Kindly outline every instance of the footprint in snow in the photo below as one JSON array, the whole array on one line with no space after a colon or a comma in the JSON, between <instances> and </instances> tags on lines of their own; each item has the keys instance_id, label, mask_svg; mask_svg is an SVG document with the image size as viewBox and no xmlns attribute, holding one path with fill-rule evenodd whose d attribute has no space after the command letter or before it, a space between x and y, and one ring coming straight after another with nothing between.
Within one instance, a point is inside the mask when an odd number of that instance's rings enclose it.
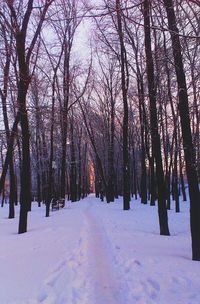
<instances>
[{"instance_id":1,"label":"footprint in snow","mask_svg":"<svg viewBox=\"0 0 200 304\"><path fill-rule=\"evenodd\" d=\"M147 279L147 281L156 291L160 291L160 287L159 283L155 281L150 278L151 279Z\"/></svg>"}]
</instances>

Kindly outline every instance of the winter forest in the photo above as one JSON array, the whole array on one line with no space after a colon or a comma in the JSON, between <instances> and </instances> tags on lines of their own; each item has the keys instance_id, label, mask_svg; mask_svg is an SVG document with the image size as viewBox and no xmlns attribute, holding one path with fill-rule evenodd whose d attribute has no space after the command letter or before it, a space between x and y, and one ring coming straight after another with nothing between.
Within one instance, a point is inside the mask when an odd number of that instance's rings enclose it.
<instances>
[{"instance_id":1,"label":"winter forest","mask_svg":"<svg viewBox=\"0 0 200 304\"><path fill-rule=\"evenodd\" d=\"M200 0L0 0L0 205L1 248L0 265L4 275L0 280L0 304L104 304L135 304L163 304L168 303L199 304L200 246L200 7ZM11 285L13 290L12 297L8 291ZM15 273L9 277L6 271Z\"/></svg>"}]
</instances>

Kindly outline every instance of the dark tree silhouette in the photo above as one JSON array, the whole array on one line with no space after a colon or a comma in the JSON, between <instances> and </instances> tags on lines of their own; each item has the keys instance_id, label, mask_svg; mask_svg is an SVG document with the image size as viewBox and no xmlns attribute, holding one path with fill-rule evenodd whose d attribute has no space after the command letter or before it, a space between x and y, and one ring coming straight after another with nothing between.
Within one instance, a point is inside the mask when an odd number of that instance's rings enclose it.
<instances>
[{"instance_id":1,"label":"dark tree silhouette","mask_svg":"<svg viewBox=\"0 0 200 304\"><path fill-rule=\"evenodd\" d=\"M184 152L185 156L187 177L188 181L190 201L191 208L190 209L190 222L191 226L192 248L192 256L193 260L200 260L200 196L198 183L198 179L195 160L195 153L193 144L191 131L189 110L188 101L187 88L185 74L183 64L179 34L177 26L176 18L173 4L173 0L164 0L164 4L166 9L168 20L168 24L171 36L173 52L176 73L178 86L179 108L183 141Z\"/></svg>"},{"instance_id":2,"label":"dark tree silhouette","mask_svg":"<svg viewBox=\"0 0 200 304\"><path fill-rule=\"evenodd\" d=\"M148 84L150 107L150 121L151 133L152 145L154 153L156 166L156 172L158 191L158 209L160 229L160 235L169 235L167 212L166 204L165 185L163 167L162 161L161 150L161 144L158 129L157 109L156 104L156 91L154 71L154 66L151 45L150 19L150 4L148 0L145 0L143 4L144 23L145 39L145 48L146 56L147 72Z\"/></svg>"},{"instance_id":3,"label":"dark tree silhouette","mask_svg":"<svg viewBox=\"0 0 200 304\"><path fill-rule=\"evenodd\" d=\"M122 88L123 106L123 112L124 110L123 117L123 190L124 188L123 194L124 210L129 210L130 208L130 175L129 156L128 137L129 139L128 132L128 121L129 123L128 114L128 99L127 95L128 85L128 73L127 62L126 53L123 35L122 20L121 5L120 0L116 0L116 8L117 18L118 30L117 28L119 38L120 48L120 56L121 62L120 60L121 68L121 84Z\"/></svg>"}]
</instances>

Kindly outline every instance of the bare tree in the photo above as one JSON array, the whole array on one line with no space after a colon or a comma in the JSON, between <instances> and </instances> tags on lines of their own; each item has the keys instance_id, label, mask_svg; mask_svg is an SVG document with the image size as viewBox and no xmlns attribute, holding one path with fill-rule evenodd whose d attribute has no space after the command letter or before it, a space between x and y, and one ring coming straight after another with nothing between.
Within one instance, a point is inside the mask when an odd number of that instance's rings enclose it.
<instances>
[{"instance_id":1,"label":"bare tree","mask_svg":"<svg viewBox=\"0 0 200 304\"><path fill-rule=\"evenodd\" d=\"M124 204L124 210L126 210L130 209L130 171L129 162L128 133L128 102L127 93L129 81L128 69L127 62L126 51L124 42L122 24L122 20L121 5L120 0L116 0L116 7L118 31L120 47L120 52L121 74L121 83L122 87L123 105L123 111L124 109L123 118L123 182L124 192L123 196Z\"/></svg>"},{"instance_id":2,"label":"bare tree","mask_svg":"<svg viewBox=\"0 0 200 304\"><path fill-rule=\"evenodd\" d=\"M21 184L21 203L19 225L19 233L23 233L27 231L27 215L31 205L31 183L30 160L30 149L29 136L30 138L29 129L28 116L26 102L26 98L28 90L29 85L31 80L30 69L30 62L31 56L39 35L48 9L53 1L46 0L43 4L42 10L39 21L38 21L34 35L30 43L28 49L26 44L27 40L27 32L31 16L33 9L33 0L29 0L26 9L21 21L17 11L17 7L15 7L14 3L10 1L6 1L6 4L9 10L10 14L10 22L9 24L5 15L1 13L1 16L7 24L9 28L13 33L16 43L16 50L18 62L18 72L19 76L18 85L18 94L17 98L18 102L18 116L19 116L22 133L22 161Z\"/></svg>"},{"instance_id":3,"label":"bare tree","mask_svg":"<svg viewBox=\"0 0 200 304\"><path fill-rule=\"evenodd\" d=\"M151 47L150 19L150 4L148 0L145 0L143 4L144 23L145 39L145 47L146 57L147 71L148 85L150 105L150 118L151 134L152 144L154 152L156 165L156 173L158 189L158 209L160 228L160 235L169 235L169 231L168 224L166 203L165 188L164 174L162 160L161 149L161 145L160 138L158 130L157 109L156 104L156 91L154 71L154 66Z\"/></svg>"},{"instance_id":4,"label":"bare tree","mask_svg":"<svg viewBox=\"0 0 200 304\"><path fill-rule=\"evenodd\" d=\"M168 20L168 24L170 31L171 36L174 59L176 73L178 86L179 105L179 109L181 124L183 140L183 144L186 164L186 169L189 189L190 201L191 208L190 209L190 218L192 242L192 256L193 260L200 260L200 237L199 233L200 229L200 196L198 183L198 179L195 161L195 153L193 144L192 139L188 101L187 88L185 75L182 58L181 47L176 20L173 3L172 0L164 0L164 4L166 9Z\"/></svg>"}]
</instances>

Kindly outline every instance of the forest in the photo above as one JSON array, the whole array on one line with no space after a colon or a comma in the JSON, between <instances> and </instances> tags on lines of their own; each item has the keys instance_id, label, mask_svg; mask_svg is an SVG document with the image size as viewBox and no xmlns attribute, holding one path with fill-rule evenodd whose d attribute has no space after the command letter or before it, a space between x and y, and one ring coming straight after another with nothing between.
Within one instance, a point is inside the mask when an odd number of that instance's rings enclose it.
<instances>
[{"instance_id":1,"label":"forest","mask_svg":"<svg viewBox=\"0 0 200 304\"><path fill-rule=\"evenodd\" d=\"M27 232L28 218L33 202L37 202L38 207L45 203L45 218L50 216L52 198L68 200L75 202L84 198L90 193L94 192L97 198L108 203L114 202L118 197L123 196L123 210L130 210L130 201L140 199L141 203L157 207L159 230L160 235L169 236L168 213L174 200L176 213L180 213L183 203L190 203L190 225L193 260L200 261L200 194L199 190L200 168L200 1L196 0L101 0L97 1L81 0L0 0L0 182L1 208L9 202L8 219L14 219L16 206L20 206L18 234Z\"/></svg>"}]
</instances>

